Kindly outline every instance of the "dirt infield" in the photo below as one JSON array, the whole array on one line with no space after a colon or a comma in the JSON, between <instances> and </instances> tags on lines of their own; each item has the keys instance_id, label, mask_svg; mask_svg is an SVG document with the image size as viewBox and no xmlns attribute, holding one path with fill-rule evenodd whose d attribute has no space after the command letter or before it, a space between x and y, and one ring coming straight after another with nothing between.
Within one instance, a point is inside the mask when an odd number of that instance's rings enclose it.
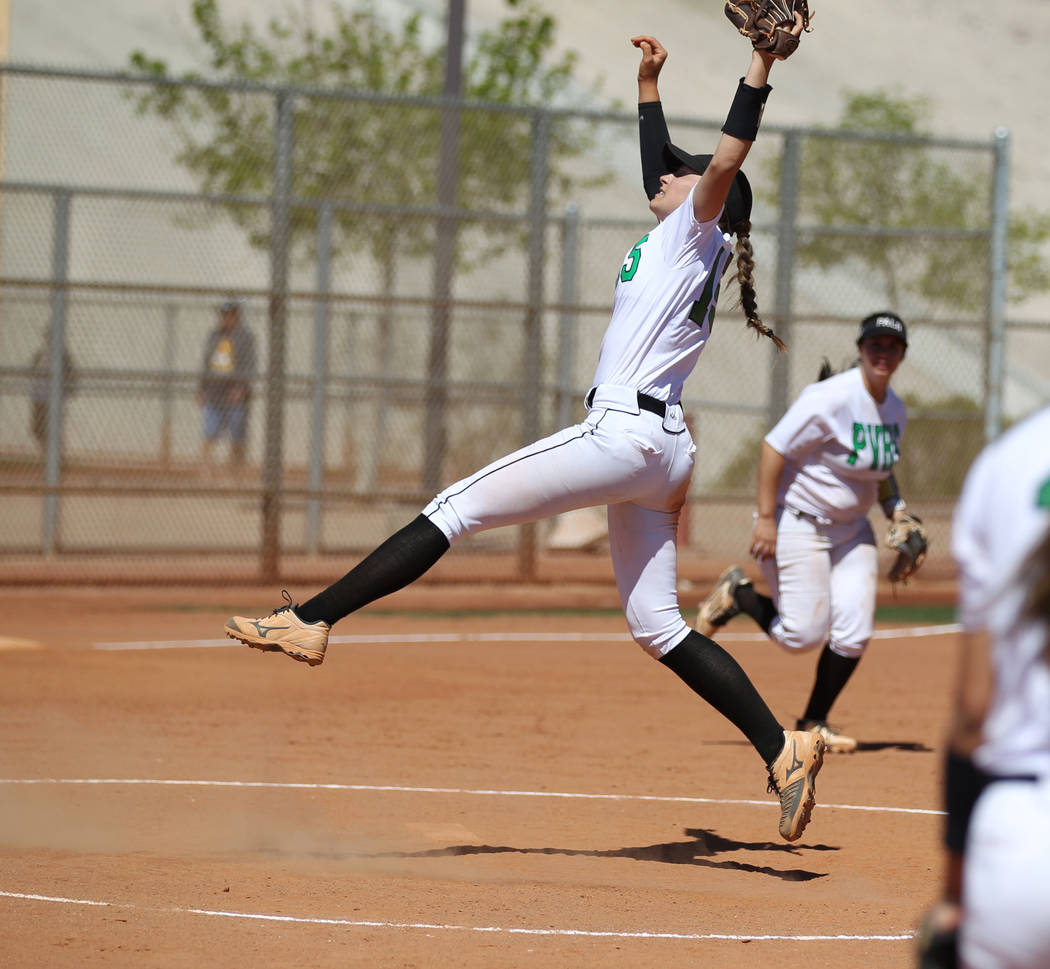
<instances>
[{"instance_id":1,"label":"dirt infield","mask_svg":"<svg viewBox=\"0 0 1050 969\"><path fill-rule=\"evenodd\" d=\"M269 591L225 590L202 601L200 593L18 590L5 595L5 626L0 644L0 722L5 740L0 779L0 940L11 967L540 967L861 967L885 969L912 965L910 933L939 886L939 753L957 644L950 629L882 630L835 713L863 742L857 755L828 757L818 785L818 808L802 842L789 846L776 837L778 811L759 759L733 728L628 640L621 616L601 611L427 612L434 588L406 592L337 626L327 661L317 669L236 645L220 636L228 612L273 607ZM784 724L794 719L809 690L815 657L785 656L736 619L724 638Z\"/></svg>"}]
</instances>

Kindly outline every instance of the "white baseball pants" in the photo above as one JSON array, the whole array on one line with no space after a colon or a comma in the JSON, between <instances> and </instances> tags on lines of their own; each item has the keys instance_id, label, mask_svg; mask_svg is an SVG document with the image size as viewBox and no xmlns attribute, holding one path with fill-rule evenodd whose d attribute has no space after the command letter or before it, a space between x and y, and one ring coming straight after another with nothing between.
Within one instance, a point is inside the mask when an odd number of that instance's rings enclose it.
<instances>
[{"instance_id":1,"label":"white baseball pants","mask_svg":"<svg viewBox=\"0 0 1050 969\"><path fill-rule=\"evenodd\" d=\"M778 614L769 628L769 637L789 651L803 651L820 648L828 641L833 652L845 657L860 657L873 634L878 561L873 531L866 517L845 524L823 524L789 509L779 508L778 512L776 560L766 559L759 563Z\"/></svg>"},{"instance_id":2,"label":"white baseball pants","mask_svg":"<svg viewBox=\"0 0 1050 969\"><path fill-rule=\"evenodd\" d=\"M990 784L979 797L970 821L964 858L963 905L965 914L960 934L960 965L968 969L1046 969L1050 962L1050 777L1034 782L1000 780Z\"/></svg>"},{"instance_id":3,"label":"white baseball pants","mask_svg":"<svg viewBox=\"0 0 1050 969\"><path fill-rule=\"evenodd\" d=\"M601 384L585 420L504 457L440 492L422 512L454 543L458 538L497 527L535 521L585 507L607 505L611 554L619 594L632 637L651 655L658 658L680 643L689 632L677 600L677 524L693 470L695 447L678 404L668 406L665 418L638 408L636 390Z\"/></svg>"}]
</instances>

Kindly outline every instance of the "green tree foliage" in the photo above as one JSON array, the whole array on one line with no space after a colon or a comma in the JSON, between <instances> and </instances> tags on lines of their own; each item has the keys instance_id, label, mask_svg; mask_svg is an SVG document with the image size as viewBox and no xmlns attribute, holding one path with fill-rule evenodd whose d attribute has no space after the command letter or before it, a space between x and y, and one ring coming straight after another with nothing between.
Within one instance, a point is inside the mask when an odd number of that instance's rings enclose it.
<instances>
[{"instance_id":1,"label":"green tree foliage","mask_svg":"<svg viewBox=\"0 0 1050 969\"><path fill-rule=\"evenodd\" d=\"M924 124L930 108L925 98L905 98L880 90L872 92L847 92L837 130L865 134L865 138L856 140L817 136L803 140L799 200L803 221L831 227L887 228L901 230L899 235L872 237L866 235L801 233L799 256L803 263L827 269L850 260L858 260L883 281L890 305L903 305L903 296L911 295L951 310L980 311L987 305L988 265L986 230L989 226L992 180L987 164L967 166L968 154L939 155L931 146L869 137L881 135L928 137ZM1015 301L1050 287L1050 275L1041 249L1050 237L1050 213L1012 213L1009 226L1009 294ZM934 242L908 234L931 229L948 231ZM769 186L778 186L779 159ZM765 199L775 204L775 195L766 190Z\"/></svg>"},{"instance_id":2,"label":"green tree foliage","mask_svg":"<svg viewBox=\"0 0 1050 969\"><path fill-rule=\"evenodd\" d=\"M295 97L293 196L303 200L331 199L369 204L370 211L336 211L336 248L370 246L373 257L388 265L396 248L425 252L431 220L404 215L413 207L435 204L442 112L436 103L394 103L374 97L439 98L444 88L445 52L443 45L426 46L423 17L418 13L390 26L368 0L351 9L332 3L329 27L322 33L292 12L258 30L248 21L232 27L223 21L218 0L192 0L193 19L208 55L208 80L261 82L307 89ZM238 195L268 194L273 186L274 95L256 91L159 84L135 95L138 111L170 121L179 140L178 162L194 173L205 192ZM464 96L468 101L511 106L549 106L572 82L577 58L573 51L554 57L555 22L530 0L505 0L509 14L496 27L477 36L464 71ZM521 113L471 107L460 113L458 201L466 210L519 209L529 187L531 120ZM551 203L568 189L568 163L585 152L592 141L589 126L557 118L551 131ZM258 247L268 244L269 214L259 207L231 204L226 208ZM303 254L309 253L317 216L316 208L296 207L292 230ZM166 63L138 50L130 56L131 68L160 80L175 80ZM507 223L492 221L487 231L507 237ZM401 207L401 225L391 218L388 206ZM186 73L181 80L202 80L201 73Z\"/></svg>"}]
</instances>

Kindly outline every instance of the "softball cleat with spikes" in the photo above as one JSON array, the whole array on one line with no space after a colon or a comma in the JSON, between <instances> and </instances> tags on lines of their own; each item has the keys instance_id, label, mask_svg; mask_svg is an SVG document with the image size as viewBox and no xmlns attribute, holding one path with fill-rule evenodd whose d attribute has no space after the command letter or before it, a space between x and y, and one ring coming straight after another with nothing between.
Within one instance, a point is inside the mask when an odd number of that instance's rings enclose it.
<instances>
[{"instance_id":1,"label":"softball cleat with spikes","mask_svg":"<svg viewBox=\"0 0 1050 969\"><path fill-rule=\"evenodd\" d=\"M266 651L279 651L312 667L323 663L331 626L323 621L307 624L295 614L290 596L284 592L286 604L276 609L266 617L254 618L235 616L227 620L224 628L227 636L254 648Z\"/></svg>"},{"instance_id":2,"label":"softball cleat with spikes","mask_svg":"<svg viewBox=\"0 0 1050 969\"><path fill-rule=\"evenodd\" d=\"M808 731L784 731L785 741L782 751L769 766L769 784L767 790L778 795L781 806L779 833L785 840L792 842L798 840L808 824L815 801L815 779L822 765L825 745L819 734Z\"/></svg>"},{"instance_id":3,"label":"softball cleat with spikes","mask_svg":"<svg viewBox=\"0 0 1050 969\"><path fill-rule=\"evenodd\" d=\"M858 747L857 739L839 733L829 726L827 721L799 719L796 725L798 730L814 732L820 735L825 744L827 751L831 753L854 753Z\"/></svg>"},{"instance_id":4,"label":"softball cleat with spikes","mask_svg":"<svg viewBox=\"0 0 1050 969\"><path fill-rule=\"evenodd\" d=\"M711 591L698 610L696 628L702 635L709 637L718 629L739 613L740 609L735 598L736 591L741 587L751 585L751 581L739 566L733 565L721 574Z\"/></svg>"}]
</instances>

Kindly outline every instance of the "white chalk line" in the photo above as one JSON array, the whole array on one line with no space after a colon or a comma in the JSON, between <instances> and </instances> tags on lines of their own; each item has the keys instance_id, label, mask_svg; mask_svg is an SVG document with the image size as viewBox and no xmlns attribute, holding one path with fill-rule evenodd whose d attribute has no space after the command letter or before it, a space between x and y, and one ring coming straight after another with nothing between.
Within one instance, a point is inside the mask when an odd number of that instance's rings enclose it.
<instances>
[{"instance_id":1,"label":"white chalk line","mask_svg":"<svg viewBox=\"0 0 1050 969\"><path fill-rule=\"evenodd\" d=\"M590 930L567 928L539 928L500 926L476 926L444 923L404 922L292 916L183 907L147 907L134 904L6 891L0 890L0 897L22 900L101 907L157 913L186 914L259 921L375 929L379 928L557 937L578 937L686 941L775 941L779 942L858 941L910 941L915 937L913 932L891 935L763 935L606 930Z\"/></svg>"},{"instance_id":2,"label":"white chalk line","mask_svg":"<svg viewBox=\"0 0 1050 969\"><path fill-rule=\"evenodd\" d=\"M775 800L738 799L685 796L478 789L443 788L437 787L357 784L186 779L114 778L0 778L0 785L145 785L290 790L322 790L356 792L382 792L468 796L523 797L571 799L756 806L780 808ZM884 806L818 803L820 810L836 809L877 813L943 816L945 812L938 810Z\"/></svg>"},{"instance_id":3,"label":"white chalk line","mask_svg":"<svg viewBox=\"0 0 1050 969\"><path fill-rule=\"evenodd\" d=\"M522 642L545 643L596 643L631 642L631 637L625 633L549 632L520 632L361 634L329 637L329 644L404 646L467 643L505 643ZM216 639L103 642L92 643L92 649L102 651L123 651L229 647L241 645L228 638ZM962 625L955 623L935 625L879 629L872 636L877 639L920 638L958 633L962 631ZM727 633L719 634L719 642L768 643L768 637L763 633Z\"/></svg>"}]
</instances>

